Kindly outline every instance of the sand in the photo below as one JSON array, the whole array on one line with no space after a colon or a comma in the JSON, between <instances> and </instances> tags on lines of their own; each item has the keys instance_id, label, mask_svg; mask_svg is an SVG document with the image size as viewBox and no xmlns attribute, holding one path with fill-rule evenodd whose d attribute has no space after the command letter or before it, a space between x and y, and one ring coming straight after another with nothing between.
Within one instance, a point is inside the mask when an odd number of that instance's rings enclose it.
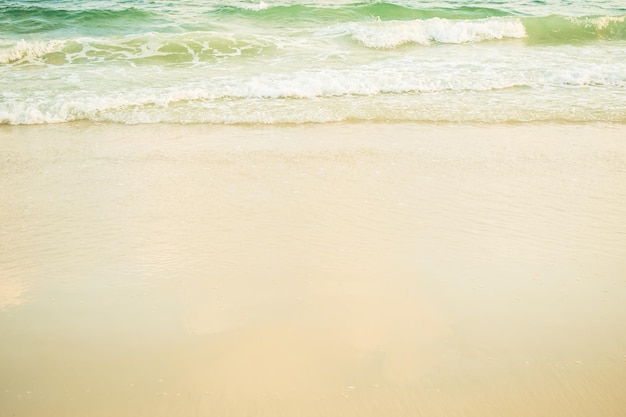
<instances>
[{"instance_id":1,"label":"sand","mask_svg":"<svg viewBox=\"0 0 626 417\"><path fill-rule=\"evenodd\" d=\"M182 416L623 416L626 409L626 127L617 125L496 125L338 124L293 126L123 125L81 123L49 126L0 126L0 416Z\"/></svg>"}]
</instances>

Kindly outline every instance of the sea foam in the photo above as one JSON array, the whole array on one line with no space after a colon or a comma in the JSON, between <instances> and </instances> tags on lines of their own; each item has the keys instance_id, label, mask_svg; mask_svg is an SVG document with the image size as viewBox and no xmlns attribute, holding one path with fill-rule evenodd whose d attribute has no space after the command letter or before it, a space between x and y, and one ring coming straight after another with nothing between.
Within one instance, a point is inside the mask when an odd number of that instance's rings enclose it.
<instances>
[{"instance_id":1,"label":"sea foam","mask_svg":"<svg viewBox=\"0 0 626 417\"><path fill-rule=\"evenodd\" d=\"M61 50L64 46L65 42L61 40L39 41L32 41L20 40L15 44L0 50L0 64L7 64L17 62L24 60L33 60L44 56L49 53Z\"/></svg>"},{"instance_id":2,"label":"sea foam","mask_svg":"<svg viewBox=\"0 0 626 417\"><path fill-rule=\"evenodd\" d=\"M545 62L546 56L535 55L525 63L520 63L518 54L513 53L506 60L502 57L497 71L487 62L477 62L476 56L460 57L442 72L442 61L413 57L403 57L351 68L336 68L304 69L292 72L282 71L245 77L233 74L182 77L171 71L171 80L129 83L129 79L136 74L141 80L150 80L152 68L120 68L107 83L107 90L85 85L87 77L59 68L56 77L64 86L54 91L31 92L27 95L4 91L0 93L0 123L17 124L57 123L78 120L111 121L128 123L173 122L252 123L271 121L285 123L316 122L322 120L367 119L367 110L380 119L437 120L444 115L451 120L516 120L518 110L527 121L548 116L572 121L585 120L587 116L574 111L575 106L599 108L610 106L610 120L622 120L619 94L626 86L626 64L598 63L593 65L575 64L557 55L553 55L554 64L549 68L538 68L534 62ZM505 101L512 94L529 98L520 111ZM537 100L537 97L548 96L555 88L561 91L559 101ZM583 99L591 90L599 91L594 103ZM499 108L499 115L491 114L488 108ZM490 107L489 99L504 100ZM406 103L429 103L421 108ZM483 60L494 59L484 53Z\"/></svg>"},{"instance_id":3,"label":"sea foam","mask_svg":"<svg viewBox=\"0 0 626 417\"><path fill-rule=\"evenodd\" d=\"M269 5L263 1L258 2L260 3L250 4L246 4L246 3L239 5L239 7L246 10L259 11L269 8Z\"/></svg>"},{"instance_id":4,"label":"sea foam","mask_svg":"<svg viewBox=\"0 0 626 417\"><path fill-rule=\"evenodd\" d=\"M523 38L527 36L525 28L520 19L513 18L493 18L470 20L452 20L437 18L423 20L356 22L341 24L318 33L321 34L344 34L349 35L355 40L370 48L394 48L409 43L428 45L432 43L440 43L455 44L512 38Z\"/></svg>"}]
</instances>

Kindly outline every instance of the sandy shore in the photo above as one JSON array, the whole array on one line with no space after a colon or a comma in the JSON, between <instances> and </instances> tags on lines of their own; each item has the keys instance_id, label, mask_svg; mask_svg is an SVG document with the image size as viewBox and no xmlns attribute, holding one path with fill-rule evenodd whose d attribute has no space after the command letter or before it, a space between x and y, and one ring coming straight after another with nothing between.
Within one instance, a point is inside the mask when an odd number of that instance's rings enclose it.
<instances>
[{"instance_id":1,"label":"sandy shore","mask_svg":"<svg viewBox=\"0 0 626 417\"><path fill-rule=\"evenodd\" d=\"M626 399L626 127L605 125L503 125L499 126L347 124L275 127L68 124L0 129L0 416L328 416L623 416Z\"/></svg>"}]
</instances>

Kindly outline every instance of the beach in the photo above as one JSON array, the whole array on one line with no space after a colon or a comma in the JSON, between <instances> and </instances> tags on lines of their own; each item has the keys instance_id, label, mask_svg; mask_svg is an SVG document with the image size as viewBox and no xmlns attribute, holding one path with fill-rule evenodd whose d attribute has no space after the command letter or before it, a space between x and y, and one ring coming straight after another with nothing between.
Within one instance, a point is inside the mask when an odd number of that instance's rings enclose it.
<instances>
[{"instance_id":1,"label":"beach","mask_svg":"<svg viewBox=\"0 0 626 417\"><path fill-rule=\"evenodd\" d=\"M584 1L352 0L5 0L0 5L0 417L419 417L622 417L626 409L626 13L623 0Z\"/></svg>"},{"instance_id":2,"label":"beach","mask_svg":"<svg viewBox=\"0 0 626 417\"><path fill-rule=\"evenodd\" d=\"M52 125L0 126L0 416L210 416L622 416L626 407L626 155L626 129L622 123L341 123L277 125L151 124L128 125L82 121Z\"/></svg>"}]
</instances>

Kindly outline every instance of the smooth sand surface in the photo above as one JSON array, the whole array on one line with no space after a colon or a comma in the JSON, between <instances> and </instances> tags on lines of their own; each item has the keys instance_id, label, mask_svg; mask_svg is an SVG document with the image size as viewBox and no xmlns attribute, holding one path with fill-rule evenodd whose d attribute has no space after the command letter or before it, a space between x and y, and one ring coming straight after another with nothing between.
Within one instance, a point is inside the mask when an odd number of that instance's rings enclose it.
<instances>
[{"instance_id":1,"label":"smooth sand surface","mask_svg":"<svg viewBox=\"0 0 626 417\"><path fill-rule=\"evenodd\" d=\"M0 416L38 417L135 416L509 416L624 416L626 408L626 126L604 125L491 125L342 124L271 127L70 124L52 126L0 127Z\"/></svg>"}]
</instances>

